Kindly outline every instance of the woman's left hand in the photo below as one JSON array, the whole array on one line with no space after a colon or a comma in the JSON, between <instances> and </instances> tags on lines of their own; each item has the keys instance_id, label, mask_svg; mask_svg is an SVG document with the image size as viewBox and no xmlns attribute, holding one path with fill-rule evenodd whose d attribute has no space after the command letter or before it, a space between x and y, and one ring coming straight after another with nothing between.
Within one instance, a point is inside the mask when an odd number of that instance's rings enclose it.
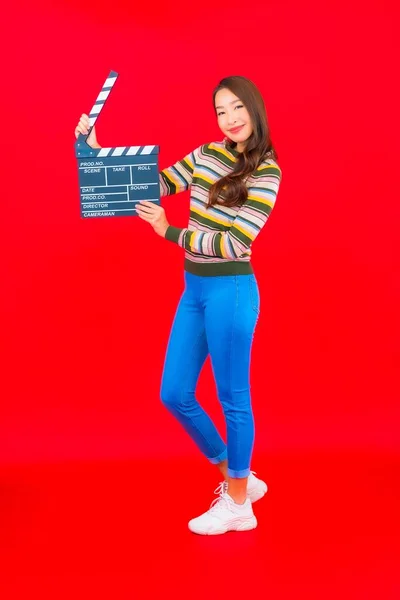
<instances>
[{"instance_id":1,"label":"woman's left hand","mask_svg":"<svg viewBox=\"0 0 400 600\"><path fill-rule=\"evenodd\" d=\"M157 204L153 202L145 201L141 201L136 204L136 209L139 217L144 220L150 223L156 233L161 236L165 238L166 231L169 226L165 213L164 208Z\"/></svg>"}]
</instances>

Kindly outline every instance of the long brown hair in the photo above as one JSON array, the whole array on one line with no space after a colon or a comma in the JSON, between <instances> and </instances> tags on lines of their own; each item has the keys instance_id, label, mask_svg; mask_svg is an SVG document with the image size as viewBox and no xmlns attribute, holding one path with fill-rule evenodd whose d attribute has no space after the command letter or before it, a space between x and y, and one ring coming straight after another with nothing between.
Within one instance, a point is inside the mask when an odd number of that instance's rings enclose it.
<instances>
[{"instance_id":1,"label":"long brown hair","mask_svg":"<svg viewBox=\"0 0 400 600\"><path fill-rule=\"evenodd\" d=\"M247 198L247 188L245 184L246 177L253 173L266 158L276 159L277 155L271 141L267 115L262 95L254 83L250 80L242 76L230 76L221 80L214 90L213 94L214 110L216 93L223 89L228 89L242 101L250 116L253 129L253 133L247 141L245 150L239 154L233 170L213 184L210 188L208 206L216 204L223 204L230 207L243 205Z\"/></svg>"}]
</instances>

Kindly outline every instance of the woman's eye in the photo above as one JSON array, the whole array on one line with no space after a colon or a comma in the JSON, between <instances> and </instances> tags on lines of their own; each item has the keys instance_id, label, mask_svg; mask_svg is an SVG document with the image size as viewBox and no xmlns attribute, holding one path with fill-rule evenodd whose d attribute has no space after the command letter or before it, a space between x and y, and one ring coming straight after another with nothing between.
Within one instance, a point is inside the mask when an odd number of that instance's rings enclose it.
<instances>
[{"instance_id":1,"label":"woman's eye","mask_svg":"<svg viewBox=\"0 0 400 600\"><path fill-rule=\"evenodd\" d=\"M245 107L242 105L236 105L234 108L234 110L238 109L239 107L239 109ZM221 111L217 113L217 115L218 117L226 113L223 112L225 111Z\"/></svg>"}]
</instances>

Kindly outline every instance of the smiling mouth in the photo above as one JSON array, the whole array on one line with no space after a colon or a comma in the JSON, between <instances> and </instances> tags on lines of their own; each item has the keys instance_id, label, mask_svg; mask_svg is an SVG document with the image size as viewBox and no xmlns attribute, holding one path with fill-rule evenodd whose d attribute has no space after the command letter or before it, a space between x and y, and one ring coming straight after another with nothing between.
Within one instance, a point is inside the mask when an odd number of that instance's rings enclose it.
<instances>
[{"instance_id":1,"label":"smiling mouth","mask_svg":"<svg viewBox=\"0 0 400 600\"><path fill-rule=\"evenodd\" d=\"M229 130L230 133L236 133L240 131L244 126L243 124L242 126L236 127Z\"/></svg>"}]
</instances>

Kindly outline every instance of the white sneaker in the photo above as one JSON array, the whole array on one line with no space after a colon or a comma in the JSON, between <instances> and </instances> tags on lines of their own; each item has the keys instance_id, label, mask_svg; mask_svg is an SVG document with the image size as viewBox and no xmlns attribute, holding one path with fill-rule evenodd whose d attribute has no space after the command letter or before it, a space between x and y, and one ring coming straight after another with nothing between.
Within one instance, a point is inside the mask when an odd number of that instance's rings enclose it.
<instances>
[{"instance_id":1,"label":"white sneaker","mask_svg":"<svg viewBox=\"0 0 400 600\"><path fill-rule=\"evenodd\" d=\"M247 491L247 497L250 499L251 503L254 503L263 497L267 493L268 489L267 484L263 481L256 477L254 472L251 472L248 478Z\"/></svg>"},{"instance_id":2,"label":"white sneaker","mask_svg":"<svg viewBox=\"0 0 400 600\"><path fill-rule=\"evenodd\" d=\"M255 502L263 497L267 492L268 488L266 483L255 476L255 472L251 472L248 478L247 489L247 498L249 498L251 503L255 503ZM225 481L219 485L223 485L223 491L226 493L228 490L228 483Z\"/></svg>"},{"instance_id":3,"label":"white sneaker","mask_svg":"<svg viewBox=\"0 0 400 600\"><path fill-rule=\"evenodd\" d=\"M225 533L229 531L247 531L256 528L257 524L257 520L253 512L250 500L248 497L243 505L236 504L225 490L224 482L214 492L220 496L212 502L210 509L207 512L200 516L191 520L188 525L190 530L196 534L205 535L216 535Z\"/></svg>"}]
</instances>

